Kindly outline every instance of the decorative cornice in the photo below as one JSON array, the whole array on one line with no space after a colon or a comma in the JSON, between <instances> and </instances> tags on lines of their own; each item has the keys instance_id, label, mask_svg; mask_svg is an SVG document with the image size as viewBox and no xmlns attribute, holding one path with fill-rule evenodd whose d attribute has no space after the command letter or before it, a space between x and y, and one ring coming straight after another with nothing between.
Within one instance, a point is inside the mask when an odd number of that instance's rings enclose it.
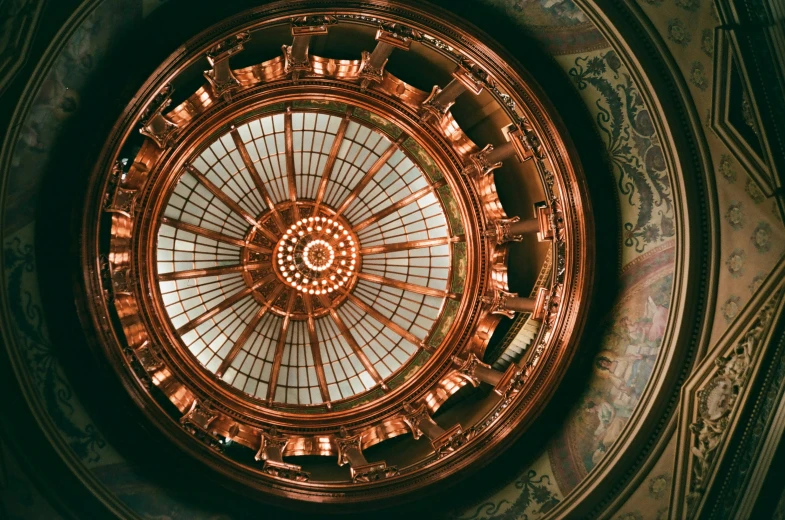
<instances>
[{"instance_id":1,"label":"decorative cornice","mask_svg":"<svg viewBox=\"0 0 785 520\"><path fill-rule=\"evenodd\" d=\"M718 479L710 491L711 495L706 501L713 506L708 510L710 519L723 520L729 518L753 518L753 509L759 501L768 502L769 497L762 494L762 487L766 479L778 479L778 470L772 467L776 450L780 446L785 430L785 341L782 315L779 315L779 324L773 324L779 329L772 334L772 344L769 350L774 350L773 356L767 357L764 363L768 369L764 375L764 384L760 387L754 407L745 426L736 428L742 434L731 459L731 451L724 457L732 463L721 469L725 477L721 484Z\"/></svg>"},{"instance_id":2,"label":"decorative cornice","mask_svg":"<svg viewBox=\"0 0 785 520\"><path fill-rule=\"evenodd\" d=\"M781 277L785 270L785 259L781 261L759 293L720 340L710 356L703 360L700 366L684 386L680 411L676 471L674 475L674 490L670 505L676 518L695 518L707 507L706 495L717 478L717 469L726 455L731 438L739 424L741 412L751 391L752 383L764 370L761 365L769 346L772 327L782 309L785 292L785 280Z\"/></svg>"}]
</instances>

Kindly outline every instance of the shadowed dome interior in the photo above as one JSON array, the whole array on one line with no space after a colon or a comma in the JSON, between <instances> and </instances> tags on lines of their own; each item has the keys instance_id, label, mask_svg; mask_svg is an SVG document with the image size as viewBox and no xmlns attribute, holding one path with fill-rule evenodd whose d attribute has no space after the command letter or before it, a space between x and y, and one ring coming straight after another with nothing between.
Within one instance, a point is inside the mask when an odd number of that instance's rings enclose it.
<instances>
[{"instance_id":1,"label":"shadowed dome interior","mask_svg":"<svg viewBox=\"0 0 785 520\"><path fill-rule=\"evenodd\" d=\"M494 456L526 429L563 375L580 338L593 271L591 216L579 162L534 86L490 49L454 39L454 31L434 17L423 26L415 13L371 16L356 11L295 13L281 2L282 16L270 10L254 11L255 21L215 25L148 81L103 151L89 188L95 191L83 213L85 279L93 298L89 308L110 363L151 422L171 440L228 481L267 496L319 503L376 502L422 489ZM344 42L360 48L358 59L344 59ZM395 67L405 78L385 69L388 60L415 67ZM103 263L100 272L88 267L97 257Z\"/></svg>"},{"instance_id":2,"label":"shadowed dome interior","mask_svg":"<svg viewBox=\"0 0 785 520\"><path fill-rule=\"evenodd\" d=\"M347 116L291 110L264 116L243 124L207 144L180 177L166 203L163 222L158 233L156 258L160 293L168 316L186 347L206 369L250 396L287 404L307 405L338 401L381 386L415 355L432 329L446 299L451 258L446 217L427 177L399 145L376 129L348 117L352 107L347 107ZM363 304L409 333L403 336L385 326L374 312L365 312ZM287 171L287 127L290 134L294 176L292 186ZM294 308L295 291L305 292L304 309ZM287 227L281 216L294 212L302 219ZM267 239L261 244L244 240L258 233ZM253 290L266 283L268 300ZM337 152L331 164L329 151L337 145ZM404 135L397 127L392 134Z\"/></svg>"}]
</instances>

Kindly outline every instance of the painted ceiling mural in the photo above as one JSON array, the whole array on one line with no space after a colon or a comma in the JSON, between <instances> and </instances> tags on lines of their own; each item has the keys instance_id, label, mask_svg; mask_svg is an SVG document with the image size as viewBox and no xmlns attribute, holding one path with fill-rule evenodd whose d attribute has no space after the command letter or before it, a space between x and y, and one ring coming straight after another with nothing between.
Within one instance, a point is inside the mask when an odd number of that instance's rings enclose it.
<instances>
[{"instance_id":1,"label":"painted ceiling mural","mask_svg":"<svg viewBox=\"0 0 785 520\"><path fill-rule=\"evenodd\" d=\"M674 205L664 157L648 111L629 73L613 49L593 27L583 29L594 33L597 39L585 48L575 47L574 42L557 36L565 27L587 19L573 2L565 1L557 13L548 8L553 2L516 3L509 11L526 31L552 53L585 102L603 139L616 186L622 227L620 250L622 259L620 295L604 326L605 333L600 346L590 346L599 352L593 362L593 373L586 391L558 434L543 453L526 464L516 480L458 516L462 520L527 517L531 519L543 517L579 484L606 454L627 424L648 382L659 353L669 314L675 264L675 240ZM540 10L550 12L549 24L534 24Z\"/></svg>"},{"instance_id":2,"label":"painted ceiling mural","mask_svg":"<svg viewBox=\"0 0 785 520\"><path fill-rule=\"evenodd\" d=\"M453 514L463 520L502 518L541 518L563 501L608 453L638 406L658 358L670 310L676 252L675 207L665 160L648 111L630 75L610 45L572 0L484 0L515 20L551 54L582 97L605 144L610 172L616 185L621 226L621 292L604 327L605 332L593 363L593 374L585 392L552 443L543 452L523 462L516 478L505 486L477 499L476 505ZM148 518L245 518L241 511L200 509L154 487L111 447L80 404L54 354L42 316L34 246L36 194L56 136L81 103L79 93L104 48L160 5L164 0L115 0L101 3L71 37L40 88L14 148L2 202L5 312L17 329L12 331L16 359L38 392L30 397L43 403L63 442L93 475L132 510ZM705 129L715 167L721 230L722 263L713 336L715 340L731 323L785 252L785 229L774 204L711 129L714 28L719 22L709 0L640 0L640 4L667 43L686 77ZM617 517L626 519L661 518L668 505L673 454L672 443ZM672 2L678 10L663 7Z\"/></svg>"},{"instance_id":3,"label":"painted ceiling mural","mask_svg":"<svg viewBox=\"0 0 785 520\"><path fill-rule=\"evenodd\" d=\"M639 5L651 21L672 54L684 77L699 113L714 167L720 228L720 270L718 278L715 318L708 350L715 348L721 336L741 313L770 274L779 260L785 255L785 230L780 212L773 198L766 197L753 176L742 165L712 127L714 81L717 52L715 42L716 29L721 23L714 2L706 0L638 0ZM670 496L670 486L664 496L656 497L644 485L631 496L614 518L629 520L640 520L651 517L651 511L656 511L656 518L666 518ZM653 486L653 479L660 477L670 479L676 457L674 436L647 480ZM747 124L754 126L754 120L748 119Z\"/></svg>"},{"instance_id":4,"label":"painted ceiling mural","mask_svg":"<svg viewBox=\"0 0 785 520\"><path fill-rule=\"evenodd\" d=\"M661 35L684 75L702 121L716 174L717 202L721 220L720 249L723 262L719 278L718 305L711 341L712 346L749 301L778 261L785 253L785 231L777 205L772 197L767 197L756 179L721 139L712 125L713 98L716 57L715 29L721 24L714 2L707 0L639 0L639 4ZM745 122L754 129L755 121L750 117ZM672 1L677 9L667 9Z\"/></svg>"}]
</instances>

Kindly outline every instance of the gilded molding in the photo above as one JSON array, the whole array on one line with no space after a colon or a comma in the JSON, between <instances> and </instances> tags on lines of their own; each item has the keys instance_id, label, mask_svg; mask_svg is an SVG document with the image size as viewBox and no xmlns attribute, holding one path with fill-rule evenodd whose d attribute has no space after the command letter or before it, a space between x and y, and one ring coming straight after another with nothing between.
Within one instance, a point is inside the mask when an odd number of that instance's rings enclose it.
<instances>
[{"instance_id":1,"label":"gilded molding","mask_svg":"<svg viewBox=\"0 0 785 520\"><path fill-rule=\"evenodd\" d=\"M178 131L178 125L173 122L163 115L163 111L168 107L171 102L171 96L173 92L171 85L166 85L160 90L158 94L150 103L147 108L142 114L140 118L140 133L145 136L151 138L159 148L163 149L168 147L174 139Z\"/></svg>"}]
</instances>

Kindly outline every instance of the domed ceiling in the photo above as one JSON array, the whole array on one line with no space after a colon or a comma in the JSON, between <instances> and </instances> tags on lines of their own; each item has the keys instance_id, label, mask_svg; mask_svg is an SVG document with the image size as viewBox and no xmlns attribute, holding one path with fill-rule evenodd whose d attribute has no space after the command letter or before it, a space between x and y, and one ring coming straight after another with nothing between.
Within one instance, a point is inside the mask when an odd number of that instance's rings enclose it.
<instances>
[{"instance_id":1,"label":"domed ceiling","mask_svg":"<svg viewBox=\"0 0 785 520\"><path fill-rule=\"evenodd\" d=\"M724 417L735 417L742 403L723 389L748 387L746 376L765 359L754 347L768 340L780 305L785 232L773 193L776 179L754 116L744 119L711 96L714 58L728 64L727 97L739 86L725 40L713 42L717 14L710 4L679 2L675 19L657 2L642 4L641 19L653 20L679 67L650 53L641 35L606 21L595 3L491 1L453 5L454 14L431 5L405 2L279 2L261 6L215 6L172 28L182 1L124 0L85 2L30 80L3 149L4 338L14 379L57 456L96 500L94 517L252 518L255 506L283 516L292 508L316 516L373 509L373 515L418 514L465 519L617 516L631 519L685 516L714 507L706 482L722 456ZM58 516L37 504L21 514ZM140 37L140 27L161 34L162 42Z\"/></svg>"},{"instance_id":2,"label":"domed ceiling","mask_svg":"<svg viewBox=\"0 0 785 520\"><path fill-rule=\"evenodd\" d=\"M297 11L281 4L227 20L232 30L209 29L198 46L158 68L109 138L88 185L80 237L85 293L81 309L102 353L157 428L219 474L259 493L291 500L340 503L376 501L444 483L447 477L482 464L528 428L559 382L580 338L590 296L594 262L593 219L579 159L533 83L511 71L495 52L449 39L448 29L473 37L456 22L437 22L437 14L401 7L396 15L386 8ZM385 68L408 57L449 80L428 90L411 85ZM461 127L466 116L451 113L456 106L491 112L474 139L494 140L479 147ZM284 29L292 40L278 56L238 69L231 63L258 61ZM535 273L509 279L511 260ZM335 59L354 45L361 60ZM495 180L504 163L510 180ZM205 58L212 69L196 73Z\"/></svg>"}]
</instances>

